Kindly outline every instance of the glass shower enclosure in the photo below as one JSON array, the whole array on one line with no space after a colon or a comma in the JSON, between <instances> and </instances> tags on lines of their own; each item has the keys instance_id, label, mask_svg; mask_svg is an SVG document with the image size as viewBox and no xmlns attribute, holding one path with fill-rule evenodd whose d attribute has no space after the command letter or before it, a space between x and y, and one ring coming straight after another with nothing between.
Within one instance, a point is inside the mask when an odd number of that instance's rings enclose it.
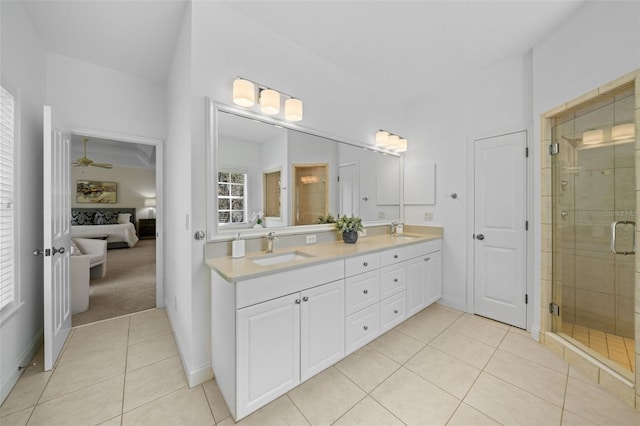
<instances>
[{"instance_id":1,"label":"glass shower enclosure","mask_svg":"<svg viewBox=\"0 0 640 426\"><path fill-rule=\"evenodd\" d=\"M552 145L558 152L552 156L553 300L558 307L559 315L553 317L552 330L595 356L626 371L635 371L634 317L636 198L634 100L634 87L628 86L581 105L554 118L552 124Z\"/></svg>"}]
</instances>

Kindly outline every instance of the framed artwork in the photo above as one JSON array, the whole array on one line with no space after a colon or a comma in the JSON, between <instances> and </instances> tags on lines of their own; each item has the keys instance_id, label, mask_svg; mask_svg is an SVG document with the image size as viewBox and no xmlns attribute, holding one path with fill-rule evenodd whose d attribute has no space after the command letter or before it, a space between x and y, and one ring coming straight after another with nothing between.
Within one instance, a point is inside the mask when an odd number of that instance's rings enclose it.
<instances>
[{"instance_id":1,"label":"framed artwork","mask_svg":"<svg viewBox=\"0 0 640 426\"><path fill-rule=\"evenodd\" d=\"M77 180L76 201L78 203L117 204L117 183L115 182L89 181L85 180Z\"/></svg>"}]
</instances>

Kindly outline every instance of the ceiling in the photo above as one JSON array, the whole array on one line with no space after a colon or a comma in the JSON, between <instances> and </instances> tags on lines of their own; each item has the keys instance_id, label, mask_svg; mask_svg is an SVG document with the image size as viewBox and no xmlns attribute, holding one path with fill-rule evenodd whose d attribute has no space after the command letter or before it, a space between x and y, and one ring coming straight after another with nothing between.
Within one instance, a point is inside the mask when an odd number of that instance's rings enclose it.
<instances>
[{"instance_id":1,"label":"ceiling","mask_svg":"<svg viewBox=\"0 0 640 426\"><path fill-rule=\"evenodd\" d=\"M283 36L355 77L366 85L394 95L396 99L409 100L470 74L525 53L551 30L559 25L582 4L584 0L548 1L431 1L427 0L349 1L291 1L225 1L227 5L255 22ZM84 60L132 74L160 83L166 81L173 52L187 4L186 0L92 1L23 1L28 13L50 51Z\"/></svg>"},{"instance_id":2,"label":"ceiling","mask_svg":"<svg viewBox=\"0 0 640 426\"><path fill-rule=\"evenodd\" d=\"M87 143L87 157L97 163L110 163L117 167L133 167L140 168L155 169L156 155L155 146L142 144L130 143L94 137L90 137ZM82 141L84 136L73 134L71 136L70 157L72 161L84 156L84 145Z\"/></svg>"}]
</instances>

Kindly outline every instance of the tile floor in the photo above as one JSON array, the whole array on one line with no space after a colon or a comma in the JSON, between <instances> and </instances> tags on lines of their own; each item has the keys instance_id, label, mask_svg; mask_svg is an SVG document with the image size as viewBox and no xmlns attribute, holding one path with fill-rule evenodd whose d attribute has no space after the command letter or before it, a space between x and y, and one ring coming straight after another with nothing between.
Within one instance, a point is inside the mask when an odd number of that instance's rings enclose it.
<instances>
[{"instance_id":1,"label":"tile floor","mask_svg":"<svg viewBox=\"0 0 640 426\"><path fill-rule=\"evenodd\" d=\"M566 322L562 322L562 331L566 334L605 357L613 361L627 370L633 372L635 371L635 340L615 335L598 330Z\"/></svg>"},{"instance_id":2,"label":"tile floor","mask_svg":"<svg viewBox=\"0 0 640 426\"><path fill-rule=\"evenodd\" d=\"M358 351L241 421L241 425L445 425L640 425L640 414L600 388L528 336L524 331L435 304ZM51 372L42 372L41 353L35 358L36 365L28 368L0 409L0 425L214 425L231 426L233 422L214 380L189 390L164 310L152 310L73 329L56 368Z\"/></svg>"}]
</instances>

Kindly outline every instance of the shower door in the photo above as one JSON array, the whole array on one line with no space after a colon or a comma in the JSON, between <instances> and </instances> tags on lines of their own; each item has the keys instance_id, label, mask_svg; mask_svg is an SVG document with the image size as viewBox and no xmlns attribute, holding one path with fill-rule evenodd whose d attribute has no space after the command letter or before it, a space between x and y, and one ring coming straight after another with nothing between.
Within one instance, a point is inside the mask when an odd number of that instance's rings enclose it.
<instances>
[{"instance_id":1,"label":"shower door","mask_svg":"<svg viewBox=\"0 0 640 426\"><path fill-rule=\"evenodd\" d=\"M589 347L593 351L631 370L633 363L632 353L634 332L634 286L636 202L635 197L635 158L634 93L631 87L613 94L600 97L554 118L552 125L552 139L559 152L552 157L553 289L553 301L560 309L553 318L553 331Z\"/></svg>"}]
</instances>

